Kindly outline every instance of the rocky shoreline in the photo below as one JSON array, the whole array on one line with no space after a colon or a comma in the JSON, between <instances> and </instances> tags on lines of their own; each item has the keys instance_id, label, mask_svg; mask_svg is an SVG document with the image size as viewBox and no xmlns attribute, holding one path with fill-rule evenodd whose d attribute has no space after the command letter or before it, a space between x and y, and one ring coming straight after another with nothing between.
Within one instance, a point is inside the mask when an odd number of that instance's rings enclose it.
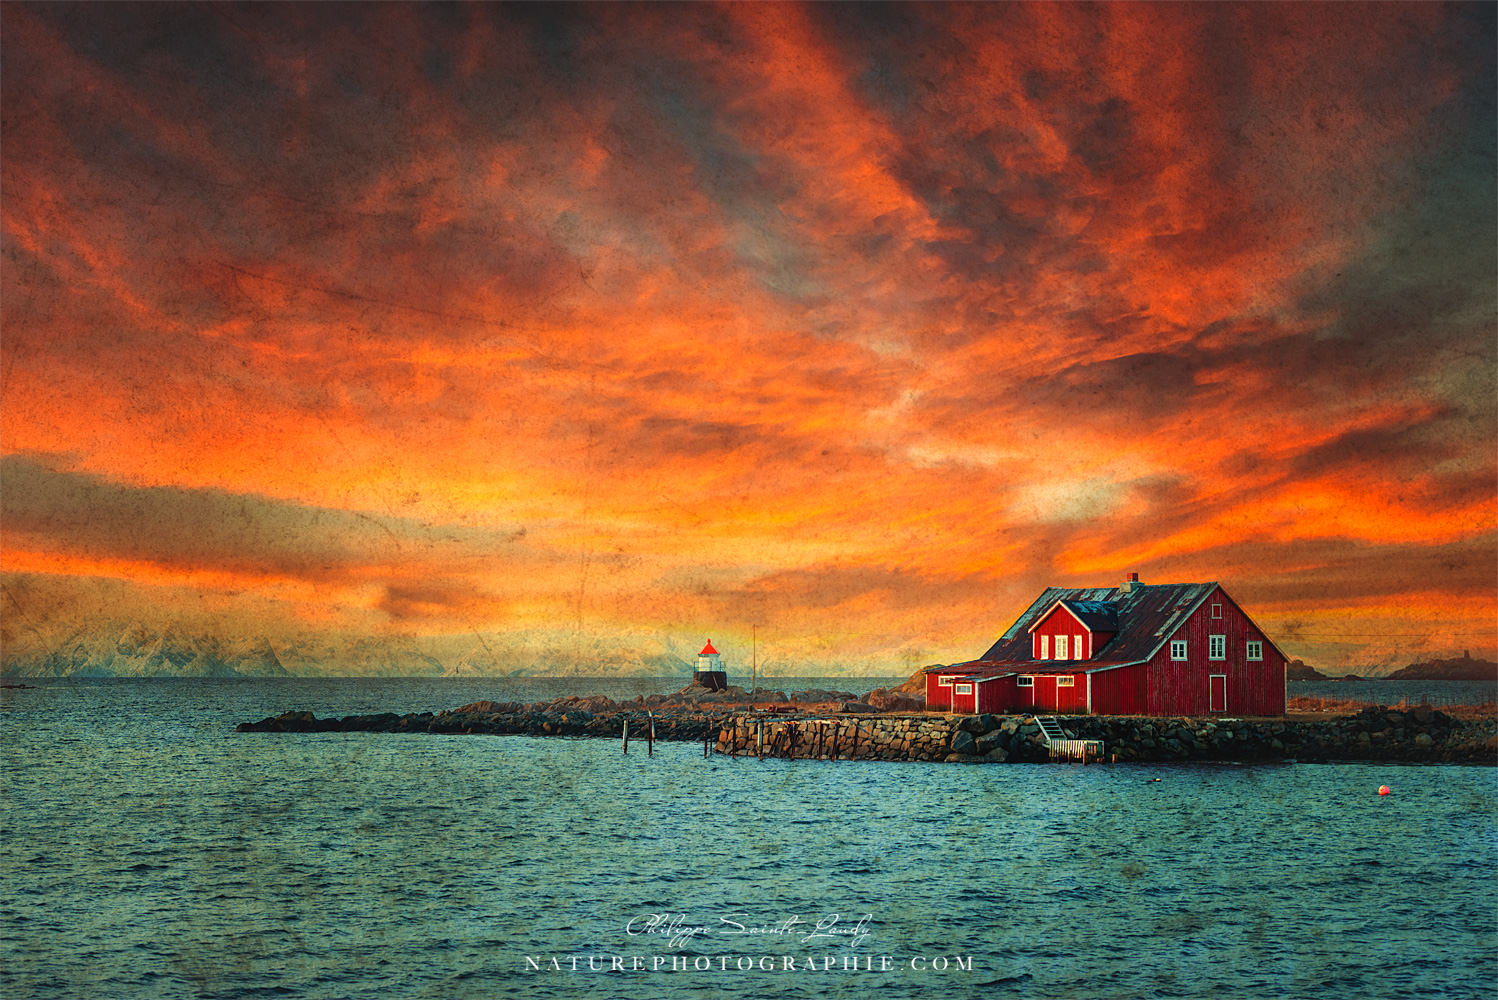
<instances>
[{"instance_id":1,"label":"rocky shoreline","mask_svg":"<svg viewBox=\"0 0 1498 1000\"><path fill-rule=\"evenodd\" d=\"M1328 720L1109 717L1075 716L1058 718L1069 737L1102 742L1101 760L1120 762L1267 762L1280 761L1323 762L1361 761L1498 764L1498 726L1493 719L1463 721L1424 706L1406 711L1373 706L1354 715ZM784 757L969 762L1038 762L1055 760L1033 716L887 716L845 719L736 715L721 730L717 746L719 753Z\"/></svg>"},{"instance_id":2,"label":"rocky shoreline","mask_svg":"<svg viewBox=\"0 0 1498 1000\"><path fill-rule=\"evenodd\" d=\"M625 721L629 722L632 742L645 740L653 720L656 741L704 741L717 732L714 716L698 712L652 712L641 708L595 712L582 707L553 711L545 707L510 703L481 702L457 709L435 713L385 713L320 719L310 712L288 712L256 722L239 723L235 732L313 733L346 732L523 735L576 737L621 738ZM720 721L725 713L719 712L715 718Z\"/></svg>"},{"instance_id":3,"label":"rocky shoreline","mask_svg":"<svg viewBox=\"0 0 1498 1000\"><path fill-rule=\"evenodd\" d=\"M607 699L569 698L542 704L479 702L439 713L386 713L318 719L312 712L292 712L236 726L238 732L312 733L349 732L465 734L508 734L619 739L628 720L632 742L645 741L653 723L656 741L710 742L719 754L797 758L974 762L1041 762L1053 758L1033 716L882 714L865 703L826 701L810 707L761 709L727 702L612 702ZM1102 741L1103 760L1122 762L1245 761L1365 761L1498 764L1498 723L1492 718L1466 721L1423 706L1407 710L1372 706L1354 715L1327 720L1115 717L1073 716L1058 720L1072 738Z\"/></svg>"}]
</instances>

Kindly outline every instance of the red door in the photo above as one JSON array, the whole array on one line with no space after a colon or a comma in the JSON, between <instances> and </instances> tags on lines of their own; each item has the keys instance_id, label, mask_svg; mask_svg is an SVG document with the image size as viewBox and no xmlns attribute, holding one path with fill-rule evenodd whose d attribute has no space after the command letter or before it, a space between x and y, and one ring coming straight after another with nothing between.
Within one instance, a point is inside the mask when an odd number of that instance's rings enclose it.
<instances>
[{"instance_id":1,"label":"red door","mask_svg":"<svg viewBox=\"0 0 1498 1000\"><path fill-rule=\"evenodd\" d=\"M963 683L954 683L953 692L953 711L957 712L966 709L972 714L977 714L977 706L976 685L970 681Z\"/></svg>"},{"instance_id":2,"label":"red door","mask_svg":"<svg viewBox=\"0 0 1498 1000\"><path fill-rule=\"evenodd\" d=\"M1220 674L1211 674L1209 678L1209 703L1211 712L1226 712L1226 675Z\"/></svg>"}]
</instances>

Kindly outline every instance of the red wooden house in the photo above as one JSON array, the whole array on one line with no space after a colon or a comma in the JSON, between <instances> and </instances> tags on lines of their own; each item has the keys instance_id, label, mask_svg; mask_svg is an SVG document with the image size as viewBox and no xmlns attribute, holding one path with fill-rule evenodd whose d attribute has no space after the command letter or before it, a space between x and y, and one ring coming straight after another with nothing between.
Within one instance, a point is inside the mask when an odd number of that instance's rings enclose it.
<instances>
[{"instance_id":1,"label":"red wooden house","mask_svg":"<svg viewBox=\"0 0 1498 1000\"><path fill-rule=\"evenodd\" d=\"M1061 714L1266 716L1285 714L1285 657L1217 583L1144 585L1135 573L1118 588L1047 588L979 660L926 670L927 708L965 713L999 713L1019 709Z\"/></svg>"}]
</instances>

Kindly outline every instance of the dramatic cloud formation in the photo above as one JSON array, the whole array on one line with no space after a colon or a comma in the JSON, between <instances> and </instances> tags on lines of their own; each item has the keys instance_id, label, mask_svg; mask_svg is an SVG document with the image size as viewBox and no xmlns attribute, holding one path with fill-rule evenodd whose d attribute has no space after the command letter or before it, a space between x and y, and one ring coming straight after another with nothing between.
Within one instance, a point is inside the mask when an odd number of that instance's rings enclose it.
<instances>
[{"instance_id":1,"label":"dramatic cloud formation","mask_svg":"<svg viewBox=\"0 0 1498 1000\"><path fill-rule=\"evenodd\" d=\"M905 666L977 655L1043 585L1107 585L1136 570L1148 581L1221 580L1291 654L1334 668L1493 648L1498 580L1494 8L1423 4L337 6L9 5L3 44L3 535L7 637L105 614L202 620L245 633L456 636L550 629L583 642L625 633L743 644L752 623L786 664Z\"/></svg>"}]
</instances>

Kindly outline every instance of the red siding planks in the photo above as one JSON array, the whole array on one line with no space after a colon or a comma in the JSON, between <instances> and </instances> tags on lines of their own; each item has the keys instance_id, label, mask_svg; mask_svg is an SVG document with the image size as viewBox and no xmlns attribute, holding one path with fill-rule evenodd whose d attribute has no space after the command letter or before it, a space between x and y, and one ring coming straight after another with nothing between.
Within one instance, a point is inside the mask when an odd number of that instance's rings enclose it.
<instances>
[{"instance_id":1,"label":"red siding planks","mask_svg":"<svg viewBox=\"0 0 1498 1000\"><path fill-rule=\"evenodd\" d=\"M1090 658L1092 654L1090 631L1064 608L1058 606L1050 612L1034 630L1032 640L1033 655L1040 659L1041 637L1046 637L1046 659L1080 660ZM1067 638L1067 656L1061 657L1056 656L1057 638L1063 636Z\"/></svg>"},{"instance_id":2,"label":"red siding planks","mask_svg":"<svg viewBox=\"0 0 1498 1000\"><path fill-rule=\"evenodd\" d=\"M1148 668L1145 663L1131 666L1096 671L1090 675L1092 712L1096 714L1121 715L1142 715L1147 713L1146 686L1145 680Z\"/></svg>"},{"instance_id":3,"label":"red siding planks","mask_svg":"<svg viewBox=\"0 0 1498 1000\"><path fill-rule=\"evenodd\" d=\"M1282 715L1285 708L1284 660L1236 604L1218 587L1168 638L1186 642L1186 660L1172 660L1169 641L1150 660L1146 683L1146 715L1211 715L1209 676L1213 674L1226 674L1226 702L1221 714L1237 716ZM1247 642L1262 643L1262 661L1247 660ZM1222 636L1223 659L1211 659L1211 636ZM1221 618L1212 618L1212 604L1221 604ZM1095 694L1094 711L1100 711Z\"/></svg>"},{"instance_id":4,"label":"red siding planks","mask_svg":"<svg viewBox=\"0 0 1498 1000\"><path fill-rule=\"evenodd\" d=\"M927 708L931 710L947 711L951 709L951 686L941 686L940 680L943 675L929 672L926 676L926 698Z\"/></svg>"}]
</instances>

